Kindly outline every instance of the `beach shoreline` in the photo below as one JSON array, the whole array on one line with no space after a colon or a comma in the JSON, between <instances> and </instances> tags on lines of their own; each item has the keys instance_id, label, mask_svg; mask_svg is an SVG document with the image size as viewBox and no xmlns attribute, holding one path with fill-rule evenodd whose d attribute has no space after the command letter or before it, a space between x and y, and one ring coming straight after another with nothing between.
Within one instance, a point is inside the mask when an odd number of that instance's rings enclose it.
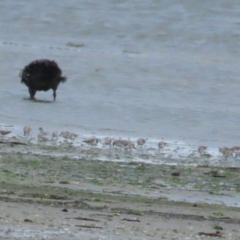
<instances>
[{"instance_id":1,"label":"beach shoreline","mask_svg":"<svg viewBox=\"0 0 240 240\"><path fill-rule=\"evenodd\" d=\"M0 146L1 186L0 198L2 207L1 224L1 236L5 239L56 239L100 239L148 239L205 239L206 235L199 235L199 233L218 233L225 239L239 239L239 234L238 226L240 222L239 215L240 210L239 201L238 168L206 165L189 166L180 163L174 166L165 164L152 164L130 161L106 161L92 160L98 153L94 148L82 150L82 158L77 159L66 154L62 156L59 152L66 153L79 151L79 147L69 146L52 147L41 144L20 145L16 143L1 142ZM83 157L83 151L88 158Z\"/></svg>"}]
</instances>

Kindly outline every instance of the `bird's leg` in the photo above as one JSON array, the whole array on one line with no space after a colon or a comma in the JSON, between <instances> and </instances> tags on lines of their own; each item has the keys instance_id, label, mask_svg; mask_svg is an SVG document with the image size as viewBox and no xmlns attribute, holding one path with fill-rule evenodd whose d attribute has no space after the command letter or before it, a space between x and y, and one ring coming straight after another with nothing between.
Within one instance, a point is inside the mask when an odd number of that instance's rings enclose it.
<instances>
[{"instance_id":1,"label":"bird's leg","mask_svg":"<svg viewBox=\"0 0 240 240\"><path fill-rule=\"evenodd\" d=\"M33 100L37 100L35 98L36 90L31 88L29 88L30 99Z\"/></svg>"},{"instance_id":2,"label":"bird's leg","mask_svg":"<svg viewBox=\"0 0 240 240\"><path fill-rule=\"evenodd\" d=\"M55 102L56 99L56 89L53 89L53 96Z\"/></svg>"}]
</instances>

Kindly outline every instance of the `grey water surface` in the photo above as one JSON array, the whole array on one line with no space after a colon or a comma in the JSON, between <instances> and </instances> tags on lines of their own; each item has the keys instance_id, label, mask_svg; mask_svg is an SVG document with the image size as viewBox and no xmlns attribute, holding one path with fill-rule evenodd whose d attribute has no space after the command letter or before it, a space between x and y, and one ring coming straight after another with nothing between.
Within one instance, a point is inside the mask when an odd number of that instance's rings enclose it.
<instances>
[{"instance_id":1,"label":"grey water surface","mask_svg":"<svg viewBox=\"0 0 240 240\"><path fill-rule=\"evenodd\" d=\"M0 54L1 58L0 69L1 74L0 85L0 123L14 126L16 131L20 131L24 125L29 124L35 129L41 126L50 130L69 130L84 134L112 135L134 137L140 136L159 139L175 139L215 146L239 144L240 122L240 58L240 1L204 1L122 0L84 1L79 0L57 1L4 0L0 2ZM39 58L47 58L56 60L68 78L67 82L59 86L56 102L48 103L35 102L24 100L29 95L25 85L20 84L18 73L29 62ZM36 98L43 100L52 100L52 91L37 93Z\"/></svg>"}]
</instances>

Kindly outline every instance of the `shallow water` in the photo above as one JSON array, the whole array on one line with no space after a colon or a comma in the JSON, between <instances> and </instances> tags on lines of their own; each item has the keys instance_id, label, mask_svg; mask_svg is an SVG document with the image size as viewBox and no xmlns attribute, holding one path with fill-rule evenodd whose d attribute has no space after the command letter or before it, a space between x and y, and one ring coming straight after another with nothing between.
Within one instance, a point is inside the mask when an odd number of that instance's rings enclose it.
<instances>
[{"instance_id":1,"label":"shallow water","mask_svg":"<svg viewBox=\"0 0 240 240\"><path fill-rule=\"evenodd\" d=\"M83 134L114 135L132 137L140 136L171 140L178 140L215 147L222 145L238 145L240 112L238 105L240 99L239 88L240 61L238 57L240 48L239 33L239 21L240 6L237 1L202 1L197 2L185 1L181 3L177 1L116 1L105 0L100 2L75 0L56 2L23 0L16 2L11 0L0 2L0 46L1 60L0 69L2 76L0 84L0 122L4 124L12 124L14 133L20 134L24 125L31 124L36 135L39 125L48 130L68 130ZM20 84L18 73L29 62L38 58L48 58L56 60L68 78L67 82L59 86L56 103L31 102L23 99L29 95L26 86ZM46 100L52 100L52 92L37 92L36 98ZM74 47L73 44L85 44L81 47Z\"/></svg>"}]
</instances>

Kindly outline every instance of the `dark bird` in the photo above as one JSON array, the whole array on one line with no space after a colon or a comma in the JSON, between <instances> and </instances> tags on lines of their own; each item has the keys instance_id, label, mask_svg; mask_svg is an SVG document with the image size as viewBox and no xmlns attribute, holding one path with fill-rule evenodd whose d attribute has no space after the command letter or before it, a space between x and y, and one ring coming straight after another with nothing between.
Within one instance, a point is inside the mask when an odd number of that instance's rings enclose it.
<instances>
[{"instance_id":1,"label":"dark bird","mask_svg":"<svg viewBox=\"0 0 240 240\"><path fill-rule=\"evenodd\" d=\"M60 82L64 83L67 79L65 76L62 76L62 70L61 70L56 62L52 60L44 59L39 59L41 60L36 60L31 62L23 68L19 75L21 78L21 83L25 83L25 84L28 88L29 89L30 99L35 100L35 97L36 91L47 91L50 89L54 90L53 91L53 97L55 102L56 96L56 91Z\"/></svg>"}]
</instances>

